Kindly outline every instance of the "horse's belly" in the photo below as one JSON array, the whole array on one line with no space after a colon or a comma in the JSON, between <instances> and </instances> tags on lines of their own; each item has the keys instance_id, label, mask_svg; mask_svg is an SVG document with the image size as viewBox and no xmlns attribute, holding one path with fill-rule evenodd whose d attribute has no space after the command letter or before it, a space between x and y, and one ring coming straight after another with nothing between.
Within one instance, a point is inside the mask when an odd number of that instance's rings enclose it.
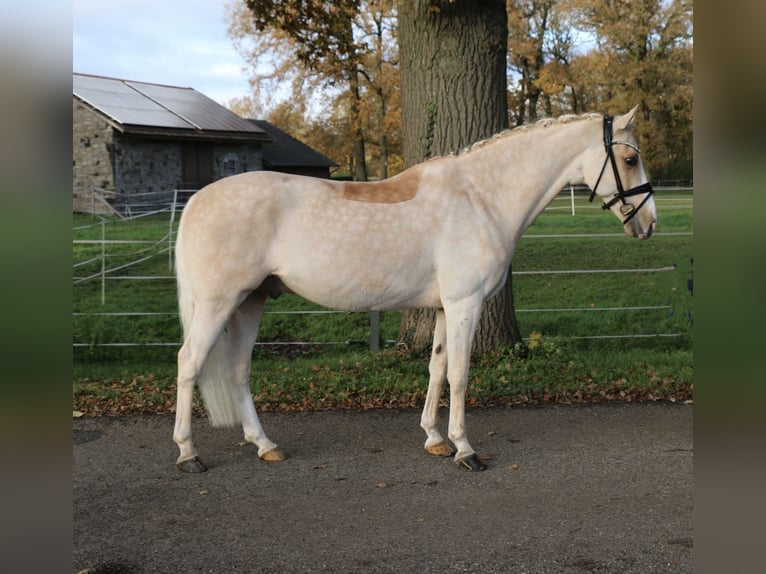
<instances>
[{"instance_id":1,"label":"horse's belly","mask_svg":"<svg viewBox=\"0 0 766 574\"><path fill-rule=\"evenodd\" d=\"M384 310L402 309L418 307L440 307L440 300L438 290L434 282L420 273L415 272L411 269L402 269L395 272L381 273L373 269L330 266L318 270L313 264L299 269L277 273L279 277L291 291L322 306L335 309L353 311Z\"/></svg>"}]
</instances>

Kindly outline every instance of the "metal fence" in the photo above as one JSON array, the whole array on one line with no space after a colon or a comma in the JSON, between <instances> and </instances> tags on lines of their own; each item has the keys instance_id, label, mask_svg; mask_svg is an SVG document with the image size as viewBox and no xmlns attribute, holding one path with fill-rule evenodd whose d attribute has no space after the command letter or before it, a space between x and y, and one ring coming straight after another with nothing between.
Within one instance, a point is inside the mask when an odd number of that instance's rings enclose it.
<instances>
[{"instance_id":1,"label":"metal fence","mask_svg":"<svg viewBox=\"0 0 766 574\"><path fill-rule=\"evenodd\" d=\"M94 223L73 228L80 231L89 227L100 227L100 239L73 240L73 245L99 245L101 254L73 263L73 285L96 281L100 282L102 305L105 301L107 281L174 281L172 257L178 218L191 192L187 190L177 190L171 195L161 194L151 197L146 194L130 205L124 205L120 219L127 222L158 214L168 213L168 230L164 236L154 241L144 240L107 239L108 220L94 215ZM513 275L656 273L675 271L674 265L646 268L544 270L530 270L512 271ZM672 309L672 305L650 305L646 306L516 309L516 313L610 312ZM570 210L573 216L581 209L601 209L600 204L575 205L575 197L591 193L588 188L566 187L546 210ZM692 186L677 185L670 187L654 187L657 192L689 192L689 196L675 197L654 197L657 203L666 207L690 208L693 204ZM168 275L128 275L121 273L156 257L168 257ZM178 347L181 341L86 343L73 341L73 347ZM98 316L122 319L145 317L177 316L177 312L135 312L73 313L73 317ZM110 266L107 248L113 245L135 245L135 258L126 263ZM599 237L622 237L622 233L525 234L526 239L564 238L571 239ZM567 337L574 339L606 339L660 337L677 337L679 333L652 333L648 334L607 335L596 334ZM370 314L369 348L374 352L380 349L380 313L374 312ZM271 341L257 345L349 345L349 341ZM348 314L348 312L328 310L306 310L302 311L265 311L265 314L284 315ZM77 275L78 269L98 263L100 270L83 275ZM660 232L655 235L693 235L689 232Z\"/></svg>"}]
</instances>

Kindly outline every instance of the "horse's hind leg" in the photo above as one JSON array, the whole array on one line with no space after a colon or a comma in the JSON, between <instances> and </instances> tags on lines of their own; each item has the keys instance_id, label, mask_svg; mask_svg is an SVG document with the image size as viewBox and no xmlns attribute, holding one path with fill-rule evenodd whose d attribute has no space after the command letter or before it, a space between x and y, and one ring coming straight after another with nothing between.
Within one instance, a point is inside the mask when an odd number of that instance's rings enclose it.
<instances>
[{"instance_id":1,"label":"horse's hind leg","mask_svg":"<svg viewBox=\"0 0 766 574\"><path fill-rule=\"evenodd\" d=\"M437 310L432 351L429 366L429 384L425 403L421 418L421 426L426 433L427 437L424 448L430 454L436 456L451 456L455 454L455 450L442 436L438 430L438 411L440 398L447 375L447 356L445 315L443 310Z\"/></svg>"},{"instance_id":2,"label":"horse's hind leg","mask_svg":"<svg viewBox=\"0 0 766 574\"><path fill-rule=\"evenodd\" d=\"M260 321L267 296L264 292L257 290L249 295L230 318L228 326L232 348L233 373L236 379L239 394L238 399L242 417L242 422L245 440L255 444L258 448L258 456L263 460L271 462L283 460L287 456L266 435L258 418L249 385L251 368L252 351L257 337Z\"/></svg>"},{"instance_id":3,"label":"horse's hind leg","mask_svg":"<svg viewBox=\"0 0 766 574\"><path fill-rule=\"evenodd\" d=\"M176 464L179 469L185 472L203 472L208 469L199 458L193 444L191 427L194 385L210 352L221 333L226 315L203 306L198 306L182 346L178 354L178 369L176 413L173 439L179 447L180 453Z\"/></svg>"}]
</instances>

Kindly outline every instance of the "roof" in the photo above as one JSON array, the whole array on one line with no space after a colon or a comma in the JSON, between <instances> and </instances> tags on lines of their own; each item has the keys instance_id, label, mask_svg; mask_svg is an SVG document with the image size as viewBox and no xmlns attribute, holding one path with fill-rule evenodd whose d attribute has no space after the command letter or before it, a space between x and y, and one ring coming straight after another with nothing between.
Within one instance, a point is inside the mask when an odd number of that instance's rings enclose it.
<instances>
[{"instance_id":1,"label":"roof","mask_svg":"<svg viewBox=\"0 0 766 574\"><path fill-rule=\"evenodd\" d=\"M270 141L268 135L256 125L238 116L223 106L193 89L74 73L73 78L73 95L109 118L118 130L127 133L140 135L175 136L205 139L248 141Z\"/></svg>"},{"instance_id":2,"label":"roof","mask_svg":"<svg viewBox=\"0 0 766 574\"><path fill-rule=\"evenodd\" d=\"M272 142L262 145L262 157L265 164L272 167L335 167L339 164L293 137L265 120L250 119L246 120L261 129L272 138Z\"/></svg>"}]
</instances>

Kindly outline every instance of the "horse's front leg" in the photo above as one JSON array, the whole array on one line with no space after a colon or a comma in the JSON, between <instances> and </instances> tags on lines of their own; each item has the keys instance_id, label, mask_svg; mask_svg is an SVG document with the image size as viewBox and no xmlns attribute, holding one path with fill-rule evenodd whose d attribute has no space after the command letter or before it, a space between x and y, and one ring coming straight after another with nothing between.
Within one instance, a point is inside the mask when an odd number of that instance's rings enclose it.
<instances>
[{"instance_id":1,"label":"horse's front leg","mask_svg":"<svg viewBox=\"0 0 766 574\"><path fill-rule=\"evenodd\" d=\"M480 317L482 306L482 300L470 299L445 307L448 358L447 375L450 387L449 438L457 448L455 462L462 468L472 471L481 471L487 468L479 459L468 441L465 422L465 402L471 351L476 328Z\"/></svg>"},{"instance_id":2,"label":"horse's front leg","mask_svg":"<svg viewBox=\"0 0 766 574\"><path fill-rule=\"evenodd\" d=\"M421 418L421 426L426 433L427 437L424 448L430 454L436 456L451 456L455 455L455 450L442 436L438 430L438 411L440 398L443 386L447 376L446 324L444 310L436 310L434 336L431 357L429 365L429 384L424 407Z\"/></svg>"}]
</instances>

